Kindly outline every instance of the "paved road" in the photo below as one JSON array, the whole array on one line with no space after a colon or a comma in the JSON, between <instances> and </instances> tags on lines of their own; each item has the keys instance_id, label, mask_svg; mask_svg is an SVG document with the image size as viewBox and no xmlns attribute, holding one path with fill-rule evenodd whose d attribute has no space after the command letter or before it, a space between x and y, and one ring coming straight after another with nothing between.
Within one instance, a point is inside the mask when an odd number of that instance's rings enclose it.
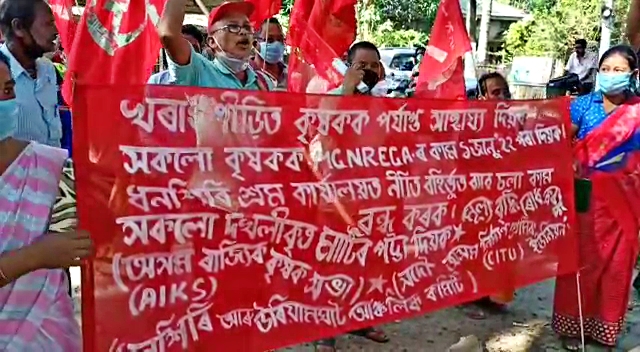
<instances>
[{"instance_id":1,"label":"paved road","mask_svg":"<svg viewBox=\"0 0 640 352\"><path fill-rule=\"evenodd\" d=\"M361 338L349 336L341 336L338 341L338 351L405 352L422 352L427 351L444 352L462 336L476 335L486 346L486 352L521 352L564 351L549 326L551 314L553 291L553 279L545 282L519 290L515 300L511 305L507 314L493 315L484 320L474 320L467 317L468 308L451 308L413 319L387 325L383 327L393 341L383 345L372 343ZM627 333L621 338L618 351L627 351L640 352L640 332L640 304L628 313ZM279 350L301 352L313 351L308 344ZM79 288L79 272L72 275L73 285ZM587 352L595 352L601 350L587 347Z\"/></svg>"}]
</instances>

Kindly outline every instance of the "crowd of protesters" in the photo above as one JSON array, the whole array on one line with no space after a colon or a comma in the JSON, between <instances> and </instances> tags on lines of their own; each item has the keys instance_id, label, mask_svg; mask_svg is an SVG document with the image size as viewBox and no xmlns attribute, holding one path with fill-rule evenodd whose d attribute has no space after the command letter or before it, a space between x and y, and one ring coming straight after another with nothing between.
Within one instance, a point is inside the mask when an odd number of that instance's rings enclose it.
<instances>
[{"instance_id":1,"label":"crowd of protesters","mask_svg":"<svg viewBox=\"0 0 640 352\"><path fill-rule=\"evenodd\" d=\"M65 55L59 43L53 14L45 0L0 0L0 30L5 40L0 49L0 237L0 349L6 351L52 351L69 352L81 350L81 334L73 313L68 274L62 269L78 265L93 252L89 234L76 228L73 166L70 161L71 117L59 92L65 73ZM620 45L611 48L600 58L596 68L583 67L580 54L567 65L567 70L580 70L580 79L595 88L572 102L570 111L576 143L590 151L579 159L578 178L589 178L593 185L590 211L579 215L583 319L585 334L591 342L612 348L622 331L633 267L638 253L638 218L634 206L620 207L628 190L621 185L620 175L637 168L640 143L637 125L640 102L631 92L638 75L638 59L630 46ZM267 91L286 90L288 72L285 63L285 33L276 18L268 19L257 29L248 21L254 8L249 2L226 2L211 10L207 31L203 33L195 26L183 25L187 0L168 0L158 27L159 36L168 60L168 68L151 76L148 83L153 84ZM344 57L348 68L341 86L326 93L336 95L373 94L385 75L378 48L371 42L356 42ZM575 275L557 279L552 327L563 339L567 350L580 350L580 316ZM507 79L497 73L488 73L479 79L476 98L488 100L511 100ZM489 311L507 309L514 292L498 292L475 303L483 308L475 317L481 320ZM381 343L390 341L383 331L370 327L350 333ZM318 351L336 351L336 339L327 337L314 343ZM640 1L634 0L629 19L640 23ZM634 44L640 36L640 27L635 31L631 27L629 36ZM369 89L363 93L357 87L362 81ZM617 127L617 134L612 135L611 126Z\"/></svg>"}]
</instances>

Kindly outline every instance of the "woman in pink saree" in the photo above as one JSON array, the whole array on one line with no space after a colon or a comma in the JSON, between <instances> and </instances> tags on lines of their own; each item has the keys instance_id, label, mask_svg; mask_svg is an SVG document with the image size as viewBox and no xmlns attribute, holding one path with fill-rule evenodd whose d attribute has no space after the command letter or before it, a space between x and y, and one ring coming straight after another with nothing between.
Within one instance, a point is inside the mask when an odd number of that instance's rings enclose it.
<instances>
[{"instance_id":1,"label":"woman in pink saree","mask_svg":"<svg viewBox=\"0 0 640 352\"><path fill-rule=\"evenodd\" d=\"M578 226L580 261L580 288L585 337L591 342L611 349L615 346L623 325L628 302L633 270L638 253L638 238L640 225L640 100L631 93L631 85L637 74L638 60L631 47L620 45L609 49L601 58L595 92L578 98L572 103L571 115L577 140L574 151L581 176L590 179L592 186L590 210L586 213L578 214ZM579 338L581 333L576 276L572 274L557 278L552 323L553 329L563 338L565 350L581 350Z\"/></svg>"},{"instance_id":2,"label":"woman in pink saree","mask_svg":"<svg viewBox=\"0 0 640 352\"><path fill-rule=\"evenodd\" d=\"M82 350L79 325L74 316L72 301L68 291L67 276L62 268L78 264L91 253L91 241L87 233L82 232L48 233L52 207L56 199L63 166L67 156L66 151L11 138L18 122L14 86L7 58L0 54L0 304L0 350L12 352L78 352Z\"/></svg>"}]
</instances>

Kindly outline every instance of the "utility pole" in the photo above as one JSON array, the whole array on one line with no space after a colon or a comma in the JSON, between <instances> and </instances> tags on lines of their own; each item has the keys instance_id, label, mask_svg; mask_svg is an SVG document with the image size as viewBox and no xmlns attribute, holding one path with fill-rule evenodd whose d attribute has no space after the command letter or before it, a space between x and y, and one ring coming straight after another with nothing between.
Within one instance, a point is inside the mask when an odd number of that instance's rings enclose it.
<instances>
[{"instance_id":1,"label":"utility pole","mask_svg":"<svg viewBox=\"0 0 640 352\"><path fill-rule=\"evenodd\" d=\"M468 0L467 4L466 15L466 25L468 34L475 50L475 45L477 42L477 0Z\"/></svg>"},{"instance_id":2,"label":"utility pole","mask_svg":"<svg viewBox=\"0 0 640 352\"><path fill-rule=\"evenodd\" d=\"M603 55L605 51L609 49L611 42L611 31L613 26L614 20L614 4L613 0L604 0L604 2L601 13L601 36L599 48L599 58Z\"/></svg>"},{"instance_id":3,"label":"utility pole","mask_svg":"<svg viewBox=\"0 0 640 352\"><path fill-rule=\"evenodd\" d=\"M492 5L492 0L482 0L482 9L480 27L480 31L478 41L478 46L476 56L478 63L483 64L486 60L487 52L488 40L490 25L490 21Z\"/></svg>"},{"instance_id":4,"label":"utility pole","mask_svg":"<svg viewBox=\"0 0 640 352\"><path fill-rule=\"evenodd\" d=\"M466 17L466 24L467 30L471 43L472 50L471 53L467 53L464 58L464 77L467 78L476 77L477 73L475 67L475 60L474 58L477 46L477 0L467 0Z\"/></svg>"}]
</instances>

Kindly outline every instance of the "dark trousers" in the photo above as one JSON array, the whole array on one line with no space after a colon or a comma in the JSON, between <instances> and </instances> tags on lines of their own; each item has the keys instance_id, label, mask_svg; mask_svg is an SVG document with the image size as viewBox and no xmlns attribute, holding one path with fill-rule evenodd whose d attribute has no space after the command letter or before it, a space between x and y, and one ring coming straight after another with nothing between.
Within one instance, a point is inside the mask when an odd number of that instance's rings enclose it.
<instances>
[{"instance_id":1,"label":"dark trousers","mask_svg":"<svg viewBox=\"0 0 640 352\"><path fill-rule=\"evenodd\" d=\"M594 87L594 84L589 82L590 83L582 82L581 85L582 86L580 91L579 94L580 95L586 95L592 92Z\"/></svg>"}]
</instances>

